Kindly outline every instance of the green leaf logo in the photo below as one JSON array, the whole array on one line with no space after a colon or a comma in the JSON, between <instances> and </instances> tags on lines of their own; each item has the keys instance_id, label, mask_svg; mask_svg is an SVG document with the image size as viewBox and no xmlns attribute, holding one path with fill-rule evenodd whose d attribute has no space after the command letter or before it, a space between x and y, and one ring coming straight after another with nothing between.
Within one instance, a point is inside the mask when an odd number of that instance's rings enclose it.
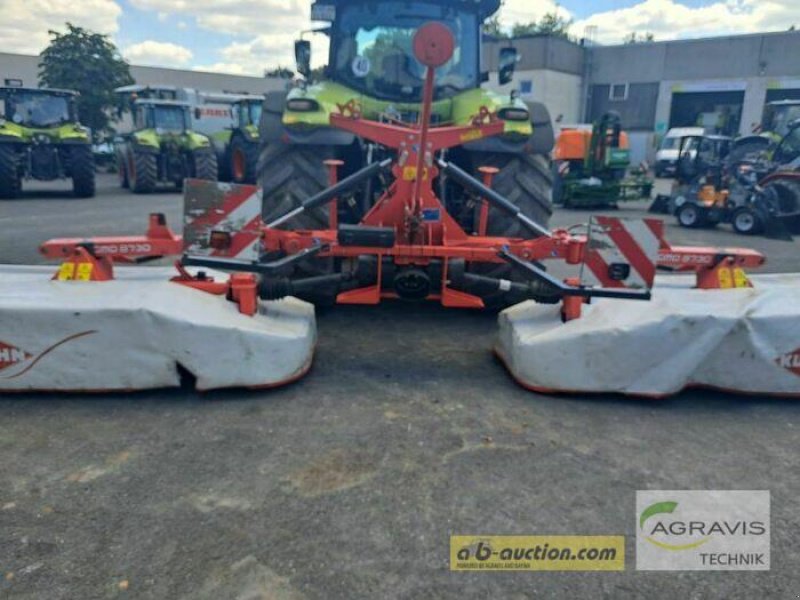
<instances>
[{"instance_id":1,"label":"green leaf logo","mask_svg":"<svg viewBox=\"0 0 800 600\"><path fill-rule=\"evenodd\" d=\"M639 519L640 529L644 531L644 525L646 521L654 515L663 514L673 514L679 503L672 501L665 501L652 504L643 510ZM709 535L699 541L681 545L671 544L659 541L650 536L646 536L645 540L660 548L672 551L678 551L696 548L709 541L710 537Z\"/></svg>"}]
</instances>

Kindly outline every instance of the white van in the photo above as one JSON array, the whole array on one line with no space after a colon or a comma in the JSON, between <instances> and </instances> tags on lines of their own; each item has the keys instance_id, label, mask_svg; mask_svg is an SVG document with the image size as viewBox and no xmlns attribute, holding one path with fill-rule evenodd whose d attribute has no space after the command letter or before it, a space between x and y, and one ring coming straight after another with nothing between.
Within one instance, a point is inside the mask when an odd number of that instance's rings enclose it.
<instances>
[{"instance_id":1,"label":"white van","mask_svg":"<svg viewBox=\"0 0 800 600\"><path fill-rule=\"evenodd\" d=\"M688 136L701 136L705 134L704 128L700 127L688 127L684 128L671 128L663 139L659 148L656 154L655 171L656 177L667 177L674 176L679 155L681 138Z\"/></svg>"}]
</instances>

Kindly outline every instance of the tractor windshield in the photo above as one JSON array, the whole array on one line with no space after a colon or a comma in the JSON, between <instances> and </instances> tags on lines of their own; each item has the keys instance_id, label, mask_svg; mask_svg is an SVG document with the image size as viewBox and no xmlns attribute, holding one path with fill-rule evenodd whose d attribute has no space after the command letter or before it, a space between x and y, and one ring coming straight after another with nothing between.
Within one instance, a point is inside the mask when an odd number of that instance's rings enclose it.
<instances>
[{"instance_id":1,"label":"tractor windshield","mask_svg":"<svg viewBox=\"0 0 800 600\"><path fill-rule=\"evenodd\" d=\"M800 157L800 126L796 126L790 128L781 142L775 152L774 160L780 164L785 164L793 161Z\"/></svg>"},{"instance_id":2,"label":"tractor windshield","mask_svg":"<svg viewBox=\"0 0 800 600\"><path fill-rule=\"evenodd\" d=\"M776 133L781 136L785 136L789 132L790 126L794 121L800 119L800 103L796 104L773 104L767 106L767 114L765 119L766 131L771 131Z\"/></svg>"},{"instance_id":3,"label":"tractor windshield","mask_svg":"<svg viewBox=\"0 0 800 600\"><path fill-rule=\"evenodd\" d=\"M69 100L66 96L21 91L8 95L5 100L5 118L19 125L30 127L49 127L63 124L71 120Z\"/></svg>"},{"instance_id":4,"label":"tractor windshield","mask_svg":"<svg viewBox=\"0 0 800 600\"><path fill-rule=\"evenodd\" d=\"M413 102L420 100L424 81L425 67L414 58L412 43L414 35L421 25L429 21L439 21L448 26L453 33L456 43L453 58L437 70L436 98L448 97L479 85L478 20L476 13L454 7L435 4L387 1L350 4L344 7L337 19L333 36L332 69L337 80L368 95L384 99Z\"/></svg>"},{"instance_id":5,"label":"tractor windshield","mask_svg":"<svg viewBox=\"0 0 800 600\"><path fill-rule=\"evenodd\" d=\"M150 127L167 131L178 132L184 132L188 127L187 121L188 115L187 110L181 106L171 106L155 105L150 108Z\"/></svg>"},{"instance_id":6,"label":"tractor windshield","mask_svg":"<svg viewBox=\"0 0 800 600\"><path fill-rule=\"evenodd\" d=\"M262 102L246 102L240 109L242 112L242 126L254 125L258 125L260 121L262 109Z\"/></svg>"}]
</instances>

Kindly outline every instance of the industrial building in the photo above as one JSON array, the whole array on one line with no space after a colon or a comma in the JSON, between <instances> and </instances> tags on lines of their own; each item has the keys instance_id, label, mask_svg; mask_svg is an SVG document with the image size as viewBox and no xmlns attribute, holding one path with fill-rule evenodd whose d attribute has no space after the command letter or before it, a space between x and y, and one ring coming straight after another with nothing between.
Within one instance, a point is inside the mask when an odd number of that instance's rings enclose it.
<instances>
[{"instance_id":1,"label":"industrial building","mask_svg":"<svg viewBox=\"0 0 800 600\"><path fill-rule=\"evenodd\" d=\"M623 125L631 134L633 160L652 159L659 136L672 127L702 125L714 132L733 135L750 133L761 122L766 102L787 99L800 99L800 31L784 32L608 46L594 45L588 42L574 43L563 38L532 36L508 40L490 40L484 55L491 71L501 45L514 45L521 55L514 85L525 97L546 103L555 119L565 123L594 120L610 109L621 115Z\"/></svg>"},{"instance_id":2,"label":"industrial building","mask_svg":"<svg viewBox=\"0 0 800 600\"><path fill-rule=\"evenodd\" d=\"M188 70L131 65L131 74L137 84L146 85L167 85L219 92L260 94L285 87L286 81L281 79L227 74ZM39 56L5 53L0 53L0 83L6 80L16 80L27 86L38 86Z\"/></svg>"},{"instance_id":3,"label":"industrial building","mask_svg":"<svg viewBox=\"0 0 800 600\"><path fill-rule=\"evenodd\" d=\"M591 122L610 109L621 114L623 126L630 132L633 161L652 160L659 137L672 127L702 125L715 132L733 135L750 133L761 121L766 102L784 99L800 99L800 31L784 32L608 46L596 45L587 40L575 42L562 37L535 35L509 39L486 38L482 65L490 74L489 86L503 92L518 89L524 98L544 102L558 123ZM211 91L262 93L284 87L287 81L281 79L137 66L131 66L131 72L137 83L145 85L165 84ZM21 79L25 85L36 84L39 57L0 53L0 79ZM521 57L513 83L502 87L497 84L497 59L500 46L516 46Z\"/></svg>"}]
</instances>

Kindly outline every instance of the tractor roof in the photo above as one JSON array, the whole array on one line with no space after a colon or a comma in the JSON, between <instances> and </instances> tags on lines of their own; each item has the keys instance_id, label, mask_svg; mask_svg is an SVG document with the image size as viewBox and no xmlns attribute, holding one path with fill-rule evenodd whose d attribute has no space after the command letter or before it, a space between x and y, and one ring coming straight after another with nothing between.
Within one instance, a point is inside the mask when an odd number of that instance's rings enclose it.
<instances>
[{"instance_id":1,"label":"tractor roof","mask_svg":"<svg viewBox=\"0 0 800 600\"><path fill-rule=\"evenodd\" d=\"M9 93L23 92L28 93L37 93L45 95L74 96L78 96L78 92L72 90L60 89L22 87L14 86L0 86L0 93L4 94Z\"/></svg>"},{"instance_id":2,"label":"tractor roof","mask_svg":"<svg viewBox=\"0 0 800 600\"><path fill-rule=\"evenodd\" d=\"M137 93L150 90L155 91L176 91L178 87L167 85L146 85L134 84L126 86L119 87L114 90L117 93Z\"/></svg>"},{"instance_id":3,"label":"tractor roof","mask_svg":"<svg viewBox=\"0 0 800 600\"><path fill-rule=\"evenodd\" d=\"M482 20L494 14L500 8L501 0L413 0L414 3L423 4L433 4L460 5L466 8L476 8ZM331 5L338 6L360 2L364 2L366 0L315 0L314 5Z\"/></svg>"},{"instance_id":4,"label":"tractor roof","mask_svg":"<svg viewBox=\"0 0 800 600\"><path fill-rule=\"evenodd\" d=\"M137 105L154 105L165 106L190 107L190 103L186 102L171 100L167 100L155 98L142 98L136 100L135 103Z\"/></svg>"},{"instance_id":5,"label":"tractor roof","mask_svg":"<svg viewBox=\"0 0 800 600\"><path fill-rule=\"evenodd\" d=\"M786 100L771 101L766 104L769 106L800 106L800 99L790 100L788 99Z\"/></svg>"}]
</instances>

